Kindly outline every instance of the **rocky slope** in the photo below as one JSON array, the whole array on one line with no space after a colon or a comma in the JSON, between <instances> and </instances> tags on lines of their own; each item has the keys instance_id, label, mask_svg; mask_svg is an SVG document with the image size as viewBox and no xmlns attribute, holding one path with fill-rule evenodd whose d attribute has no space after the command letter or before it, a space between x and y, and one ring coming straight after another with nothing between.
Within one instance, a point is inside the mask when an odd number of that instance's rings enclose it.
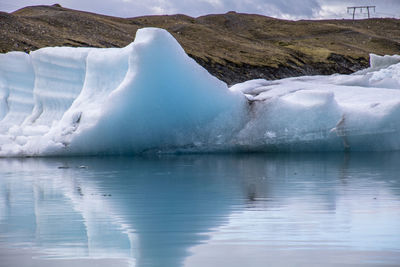
<instances>
[{"instance_id":1,"label":"rocky slope","mask_svg":"<svg viewBox=\"0 0 400 267\"><path fill-rule=\"evenodd\" d=\"M309 74L349 73L368 66L369 53L384 54L400 54L400 20L392 19L344 20L296 21L281 20L259 15L232 13L210 15L194 18L183 15L150 16L130 18L119 18L68 9L57 5L28 7L9 13L0 12L0 53L16 50L26 52L47 46L80 46L103 47L122 47L133 41L137 29L152 26L166 29L173 34L189 55L202 65L212 74L230 84L256 78L274 79Z\"/></svg>"}]
</instances>

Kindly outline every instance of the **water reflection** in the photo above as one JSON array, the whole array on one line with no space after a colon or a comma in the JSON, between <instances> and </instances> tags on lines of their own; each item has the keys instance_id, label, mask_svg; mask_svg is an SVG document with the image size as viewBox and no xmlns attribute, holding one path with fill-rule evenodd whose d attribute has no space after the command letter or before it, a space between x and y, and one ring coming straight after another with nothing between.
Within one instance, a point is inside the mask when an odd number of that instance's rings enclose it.
<instances>
[{"instance_id":1,"label":"water reflection","mask_svg":"<svg viewBox=\"0 0 400 267\"><path fill-rule=\"evenodd\" d=\"M384 251L396 253L394 257L379 260L398 262L400 249L400 165L400 153L382 153L378 154L272 154L250 155L205 155L120 158L0 159L0 246L34 247L52 260L79 258L94 259L124 259L127 264L133 266L204 266L207 255L214 253L213 263L227 258L223 253L227 246L238 245L249 248L255 245L273 250L278 249L292 252L299 249L344 249L348 251ZM252 265L263 266L264 257ZM235 255L230 255L231 262L226 264L234 263ZM259 252L265 254L265 249Z\"/></svg>"}]
</instances>

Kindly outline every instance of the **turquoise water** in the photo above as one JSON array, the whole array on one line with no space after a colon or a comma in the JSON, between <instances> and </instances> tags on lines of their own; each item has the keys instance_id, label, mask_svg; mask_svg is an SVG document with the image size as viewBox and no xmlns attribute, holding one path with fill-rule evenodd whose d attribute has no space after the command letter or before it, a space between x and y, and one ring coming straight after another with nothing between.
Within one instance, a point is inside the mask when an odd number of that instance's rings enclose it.
<instances>
[{"instance_id":1,"label":"turquoise water","mask_svg":"<svg viewBox=\"0 0 400 267\"><path fill-rule=\"evenodd\" d=\"M400 262L400 153L384 153L308 154L197 155L184 155L155 157L0 159L0 266L162 266L166 267L231 266L398 266Z\"/></svg>"}]
</instances>

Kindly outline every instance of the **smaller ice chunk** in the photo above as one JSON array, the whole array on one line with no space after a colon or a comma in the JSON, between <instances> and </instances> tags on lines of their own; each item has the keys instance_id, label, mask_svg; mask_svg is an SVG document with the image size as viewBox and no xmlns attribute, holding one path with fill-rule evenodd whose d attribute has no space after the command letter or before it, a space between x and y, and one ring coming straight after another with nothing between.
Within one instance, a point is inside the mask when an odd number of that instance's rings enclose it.
<instances>
[{"instance_id":1,"label":"smaller ice chunk","mask_svg":"<svg viewBox=\"0 0 400 267\"><path fill-rule=\"evenodd\" d=\"M400 55L391 55L393 56L387 55L381 56L374 54L370 54L370 66L369 70L378 70L386 68L392 65L394 65L400 63Z\"/></svg>"},{"instance_id":2,"label":"smaller ice chunk","mask_svg":"<svg viewBox=\"0 0 400 267\"><path fill-rule=\"evenodd\" d=\"M387 88L400 90L400 56L398 55L388 56L390 55L381 56L373 54L370 54L370 67L366 69L357 72L351 75L336 75L332 81L336 84L355 86L370 87Z\"/></svg>"}]
</instances>

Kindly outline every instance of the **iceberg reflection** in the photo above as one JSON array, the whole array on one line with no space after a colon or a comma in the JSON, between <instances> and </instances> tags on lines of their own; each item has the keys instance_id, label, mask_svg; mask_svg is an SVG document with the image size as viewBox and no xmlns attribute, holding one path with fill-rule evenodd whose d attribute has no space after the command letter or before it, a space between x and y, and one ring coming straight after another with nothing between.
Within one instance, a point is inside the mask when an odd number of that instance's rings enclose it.
<instances>
[{"instance_id":1,"label":"iceberg reflection","mask_svg":"<svg viewBox=\"0 0 400 267\"><path fill-rule=\"evenodd\" d=\"M260 260L253 265L262 267L266 260L257 256L276 250L293 251L300 249L325 249L321 257L330 250L349 253L360 251L370 251L372 256L380 257L372 251L395 252L395 257L378 260L397 262L400 258L400 214L398 209L400 202L399 153L361 154L339 154L190 155L180 156L145 157L21 159L0 159L0 247L32 247L44 254L36 260L61 261L67 259L111 259L122 260L131 266L200 266L208 260L206 254L211 252L216 262L227 260L223 254L224 248L240 244L248 249L256 245L268 249L253 258ZM239 254L229 256L232 265ZM368 260L368 254L362 260Z\"/></svg>"}]
</instances>

